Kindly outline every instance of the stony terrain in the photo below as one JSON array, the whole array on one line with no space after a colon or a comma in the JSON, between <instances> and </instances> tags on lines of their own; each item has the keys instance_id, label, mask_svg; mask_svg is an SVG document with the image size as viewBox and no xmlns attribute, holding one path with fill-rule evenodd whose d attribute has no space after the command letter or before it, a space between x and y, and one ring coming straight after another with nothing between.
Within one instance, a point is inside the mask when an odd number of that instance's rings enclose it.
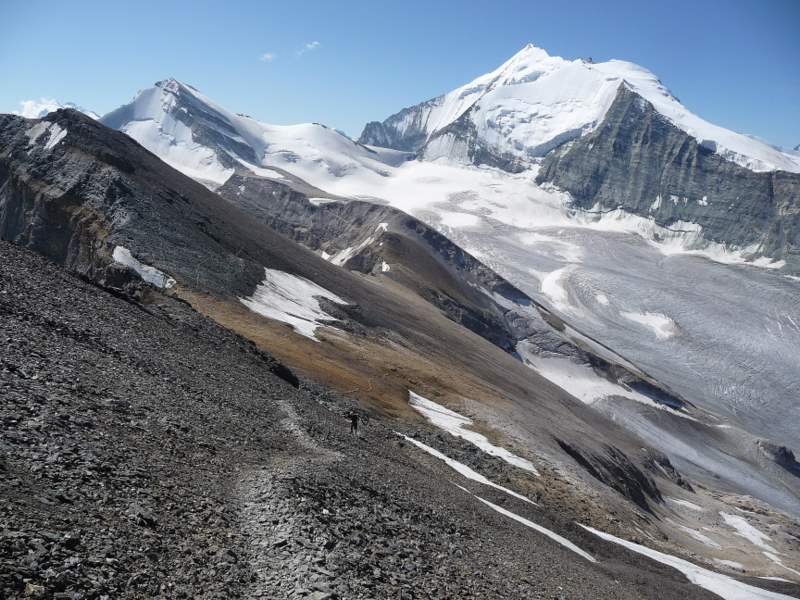
<instances>
[{"instance_id":1,"label":"stony terrain","mask_svg":"<svg viewBox=\"0 0 800 600\"><path fill-rule=\"evenodd\" d=\"M0 415L4 430L0 452L0 594L4 597L103 598L183 597L436 598L668 598L709 596L675 572L593 539L551 512L544 513L470 483L400 439L392 430L415 431L429 443L442 447L442 437L417 426L371 418L361 438L349 436L344 415L354 407L348 400L294 379L291 373L251 344L195 313L185 304L144 287L138 294L142 301L86 283L32 253L4 242L0 244L0 392ZM452 484L450 480L564 533L600 560L596 566L487 508Z\"/></svg>"}]
</instances>

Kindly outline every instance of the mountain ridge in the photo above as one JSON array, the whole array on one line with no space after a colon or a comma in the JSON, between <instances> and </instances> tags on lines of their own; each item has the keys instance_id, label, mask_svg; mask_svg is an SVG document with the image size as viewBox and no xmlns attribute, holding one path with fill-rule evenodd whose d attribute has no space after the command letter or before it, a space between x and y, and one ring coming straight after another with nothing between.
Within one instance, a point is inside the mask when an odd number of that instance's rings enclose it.
<instances>
[{"instance_id":1,"label":"mountain ridge","mask_svg":"<svg viewBox=\"0 0 800 600\"><path fill-rule=\"evenodd\" d=\"M544 50L529 43L498 68L452 91L400 111L381 122L368 122L359 140L365 143L389 142L399 149L413 149L434 158L442 155L438 149L424 147L435 135L470 111L474 112L471 122L479 131L482 140L500 154L511 154L519 160L528 161L571 139L577 138L594 129L603 119L620 85L626 85L657 106L659 111L698 141L714 145L713 149L734 162L756 171L781 170L800 172L800 160L762 141L712 125L686 110L653 73L633 63L614 59L599 64L586 59L567 60L551 56ZM558 107L560 103L573 103L566 111ZM534 114L528 124L522 117ZM477 107L486 101L490 106ZM515 123L514 113L520 113ZM490 98L493 91L498 98Z\"/></svg>"}]
</instances>

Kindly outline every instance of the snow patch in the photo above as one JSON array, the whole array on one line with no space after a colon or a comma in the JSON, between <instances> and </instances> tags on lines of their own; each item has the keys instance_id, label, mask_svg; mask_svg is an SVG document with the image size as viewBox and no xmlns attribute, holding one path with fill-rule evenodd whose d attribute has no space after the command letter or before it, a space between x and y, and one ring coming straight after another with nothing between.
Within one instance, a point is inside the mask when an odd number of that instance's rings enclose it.
<instances>
[{"instance_id":1,"label":"snow patch","mask_svg":"<svg viewBox=\"0 0 800 600\"><path fill-rule=\"evenodd\" d=\"M669 566L683 573L689 581L716 594L726 600L794 600L790 596L762 589L739 581L733 578L698 566L690 562L611 535L584 525L580 525L584 529L605 540L622 546L632 551Z\"/></svg>"},{"instance_id":2,"label":"snow patch","mask_svg":"<svg viewBox=\"0 0 800 600\"><path fill-rule=\"evenodd\" d=\"M666 497L666 500L671 503L679 505L694 511L703 512L704 510L702 507L689 501L681 499L669 497Z\"/></svg>"},{"instance_id":3,"label":"snow patch","mask_svg":"<svg viewBox=\"0 0 800 600\"><path fill-rule=\"evenodd\" d=\"M720 544L716 542L709 537L697 530L683 525L677 524L678 528L685 533L695 540L710 548L719 549L721 548Z\"/></svg>"},{"instance_id":4,"label":"snow patch","mask_svg":"<svg viewBox=\"0 0 800 600\"><path fill-rule=\"evenodd\" d=\"M501 491L511 496L529 503L536 505L536 503L526 497L500 485L496 484L464 464L451 458L418 440L396 432L406 440L431 455L445 462L451 468L459 473L466 478Z\"/></svg>"},{"instance_id":5,"label":"snow patch","mask_svg":"<svg viewBox=\"0 0 800 600\"><path fill-rule=\"evenodd\" d=\"M516 521L544 535L582 557L591 562L598 562L594 557L580 548L569 540L552 531L508 510L490 502L476 495L471 494L482 503L499 513ZM459 488L470 494L470 492L458 485Z\"/></svg>"},{"instance_id":6,"label":"snow patch","mask_svg":"<svg viewBox=\"0 0 800 600\"><path fill-rule=\"evenodd\" d=\"M321 205L335 202L337 201L329 198L315 197L308 197L308 201L315 206L321 206Z\"/></svg>"},{"instance_id":7,"label":"snow patch","mask_svg":"<svg viewBox=\"0 0 800 600\"><path fill-rule=\"evenodd\" d=\"M605 398L614 396L626 398L689 420L697 420L688 415L657 402L645 395L600 376L588 365L577 363L568 358L542 356L537 354L530 342L524 340L517 343L516 350L525 364L545 378L586 404L590 405Z\"/></svg>"},{"instance_id":8,"label":"snow patch","mask_svg":"<svg viewBox=\"0 0 800 600\"><path fill-rule=\"evenodd\" d=\"M120 246L116 246L112 254L113 260L132 269L145 281L157 287L164 289L168 289L174 286L177 282L171 277L154 267L142 263L134 257L126 247Z\"/></svg>"},{"instance_id":9,"label":"snow patch","mask_svg":"<svg viewBox=\"0 0 800 600\"><path fill-rule=\"evenodd\" d=\"M727 513L720 511L720 515L726 524L736 530L736 535L749 541L754 545L764 550L771 552L777 552L773 547L765 542L771 541L770 537L760 531L751 525L747 520L740 516Z\"/></svg>"},{"instance_id":10,"label":"snow patch","mask_svg":"<svg viewBox=\"0 0 800 600\"><path fill-rule=\"evenodd\" d=\"M191 129L171 114L166 114L160 122L153 119L135 120L126 124L121 130L171 166L189 176L202 182L210 182L216 185L222 185L233 173L235 169L223 167L214 151L194 141Z\"/></svg>"},{"instance_id":11,"label":"snow patch","mask_svg":"<svg viewBox=\"0 0 800 600\"><path fill-rule=\"evenodd\" d=\"M323 321L337 321L334 317L326 313L320 306L318 298L323 297L338 304L347 305L346 301L328 290L305 278L278 270L265 268L265 278L256 288L252 296L238 299L252 311L268 318L290 324L297 333L315 341L319 341L314 335L317 328L324 325Z\"/></svg>"},{"instance_id":12,"label":"snow patch","mask_svg":"<svg viewBox=\"0 0 800 600\"><path fill-rule=\"evenodd\" d=\"M620 312L620 316L649 328L654 332L657 339L662 340L668 339L676 334L678 329L675 323L672 319L661 313L647 312L642 313L630 312Z\"/></svg>"},{"instance_id":13,"label":"snow patch","mask_svg":"<svg viewBox=\"0 0 800 600\"><path fill-rule=\"evenodd\" d=\"M791 568L786 566L783 562L781 558L772 552L764 551L763 553L770 561L784 569L796 575L800 576L800 571Z\"/></svg>"},{"instance_id":14,"label":"snow patch","mask_svg":"<svg viewBox=\"0 0 800 600\"><path fill-rule=\"evenodd\" d=\"M571 307L569 300L569 295L563 281L566 276L577 267L573 265L567 265L551 272L531 271L540 280L540 290L550 301L553 308L564 312L568 311Z\"/></svg>"},{"instance_id":15,"label":"snow patch","mask_svg":"<svg viewBox=\"0 0 800 600\"><path fill-rule=\"evenodd\" d=\"M50 151L67 136L67 130L60 127L57 123L53 123L45 121L40 121L25 131L25 134L28 139L28 148L34 146L43 135L48 132L48 137L44 147L44 151Z\"/></svg>"},{"instance_id":16,"label":"snow patch","mask_svg":"<svg viewBox=\"0 0 800 600\"><path fill-rule=\"evenodd\" d=\"M65 138L67 134L67 130L62 128L56 123L52 123L50 126L50 136L44 148L47 151L52 150L57 145Z\"/></svg>"},{"instance_id":17,"label":"snow patch","mask_svg":"<svg viewBox=\"0 0 800 600\"><path fill-rule=\"evenodd\" d=\"M349 260L371 244L375 242L381 233L385 232L388 227L388 223L382 222L378 224L374 233L366 238L355 247L347 247L330 258L330 262L339 266L343 265Z\"/></svg>"},{"instance_id":18,"label":"snow patch","mask_svg":"<svg viewBox=\"0 0 800 600\"><path fill-rule=\"evenodd\" d=\"M473 420L425 398L409 390L409 400L410 406L426 418L429 422L454 436L466 440L491 456L495 456L514 466L539 476L539 472L531 462L510 452L504 448L492 444L484 435L465 428L473 425Z\"/></svg>"}]
</instances>

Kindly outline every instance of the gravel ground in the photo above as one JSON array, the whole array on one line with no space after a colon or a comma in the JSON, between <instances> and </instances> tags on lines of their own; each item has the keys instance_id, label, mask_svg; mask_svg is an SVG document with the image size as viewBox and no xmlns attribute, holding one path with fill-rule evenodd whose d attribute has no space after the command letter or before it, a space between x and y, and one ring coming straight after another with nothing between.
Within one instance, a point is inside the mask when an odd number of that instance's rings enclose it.
<instances>
[{"instance_id":1,"label":"gravel ground","mask_svg":"<svg viewBox=\"0 0 800 600\"><path fill-rule=\"evenodd\" d=\"M678 573L590 537L553 510L545 511L467 481L396 435L393 430L414 431L443 451L450 441L419 425L371 419L360 438L349 435L346 414L354 404L307 381L294 388L292 374L249 342L203 318L184 303L147 290L139 290L140 302L99 288L74 277L31 252L0 242L0 484L0 597L87 598L399 598L711 598ZM596 565L486 507L453 483L558 531L598 558Z\"/></svg>"}]
</instances>

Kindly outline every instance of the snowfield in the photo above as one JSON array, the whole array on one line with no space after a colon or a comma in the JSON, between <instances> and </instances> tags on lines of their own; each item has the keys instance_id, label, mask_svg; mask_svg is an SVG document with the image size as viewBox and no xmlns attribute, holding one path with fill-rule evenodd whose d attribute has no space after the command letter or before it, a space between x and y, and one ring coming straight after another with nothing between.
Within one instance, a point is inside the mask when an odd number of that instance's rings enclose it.
<instances>
[{"instance_id":1,"label":"snowfield","mask_svg":"<svg viewBox=\"0 0 800 600\"><path fill-rule=\"evenodd\" d=\"M154 267L142 263L131 254L130 250L122 246L116 246L112 254L113 260L132 269L145 281L159 288L168 289L174 286L177 282L172 277Z\"/></svg>"},{"instance_id":2,"label":"snowfield","mask_svg":"<svg viewBox=\"0 0 800 600\"><path fill-rule=\"evenodd\" d=\"M658 340L668 339L677 333L677 327L673 320L664 314L648 312L641 313L631 312L620 312L621 316L636 323L640 324L652 330Z\"/></svg>"},{"instance_id":3,"label":"snowfield","mask_svg":"<svg viewBox=\"0 0 800 600\"><path fill-rule=\"evenodd\" d=\"M418 440L398 433L403 438L414 445L418 448L446 463L451 468L466 478L476 482L496 489L518 499L535 505L535 502L520 494L500 485L496 484L464 464L451 458Z\"/></svg>"},{"instance_id":4,"label":"snowfield","mask_svg":"<svg viewBox=\"0 0 800 600\"><path fill-rule=\"evenodd\" d=\"M514 454L502 447L492 444L484 435L466 428L473 425L473 420L425 398L409 390L409 403L412 408L424 416L429 422L456 437L464 439L488 454L500 458L509 464L527 471L539 477L539 472L530 461Z\"/></svg>"},{"instance_id":5,"label":"snowfield","mask_svg":"<svg viewBox=\"0 0 800 600\"><path fill-rule=\"evenodd\" d=\"M478 496L471 494L479 501L497 512L518 522L544 535L589 561L594 563L598 561L591 555L577 546L567 539L552 531L506 509L490 502ZM458 487L468 493L471 493L463 487L459 486Z\"/></svg>"},{"instance_id":6,"label":"snowfield","mask_svg":"<svg viewBox=\"0 0 800 600\"><path fill-rule=\"evenodd\" d=\"M297 333L315 341L319 341L314 334L317 328L337 319L325 312L320 306L318 298L322 297L342 305L348 303L335 294L305 278L273 269L265 268L265 278L257 287L252 296L238 299L252 311L268 318L290 324Z\"/></svg>"}]
</instances>

